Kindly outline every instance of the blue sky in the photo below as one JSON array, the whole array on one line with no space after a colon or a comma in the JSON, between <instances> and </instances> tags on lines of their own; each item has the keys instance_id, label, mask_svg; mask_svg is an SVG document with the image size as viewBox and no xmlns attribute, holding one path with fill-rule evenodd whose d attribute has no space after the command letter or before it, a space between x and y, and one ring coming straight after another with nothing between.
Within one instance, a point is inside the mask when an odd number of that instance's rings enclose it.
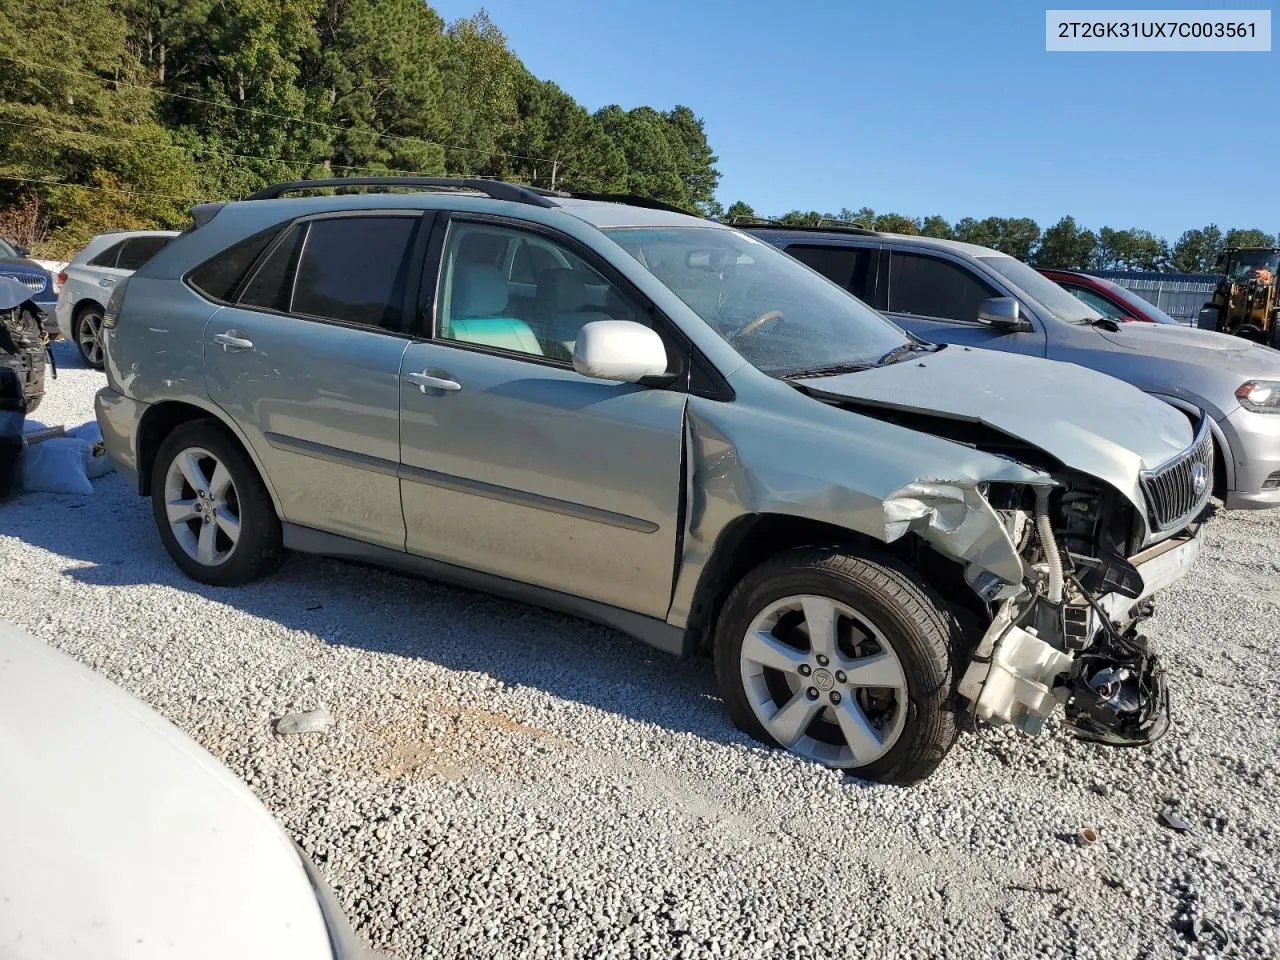
<instances>
[{"instance_id":1,"label":"blue sky","mask_svg":"<svg viewBox=\"0 0 1280 960\"><path fill-rule=\"evenodd\" d=\"M946 217L1031 216L1044 227L1068 212L1087 226L1142 227L1174 240L1183 229L1210 223L1280 229L1279 53L1046 53L1045 7L1070 8L1066 2L869 2L865 0L643 0L485 0L484 5L523 61L539 78L553 80L587 107L688 104L702 119L719 158L721 202L744 199L762 213L847 207ZM477 0L431 0L446 21L477 12Z\"/></svg>"}]
</instances>

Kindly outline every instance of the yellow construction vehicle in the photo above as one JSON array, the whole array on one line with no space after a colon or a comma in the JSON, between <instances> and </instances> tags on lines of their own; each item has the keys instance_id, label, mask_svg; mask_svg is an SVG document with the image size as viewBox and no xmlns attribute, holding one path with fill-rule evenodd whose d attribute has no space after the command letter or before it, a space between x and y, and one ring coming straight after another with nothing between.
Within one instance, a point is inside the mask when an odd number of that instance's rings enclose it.
<instances>
[{"instance_id":1,"label":"yellow construction vehicle","mask_svg":"<svg viewBox=\"0 0 1280 960\"><path fill-rule=\"evenodd\" d=\"M1210 303L1205 304L1199 314L1199 327L1240 336L1259 343L1280 347L1280 247L1242 247L1227 249L1224 258L1224 270Z\"/></svg>"}]
</instances>

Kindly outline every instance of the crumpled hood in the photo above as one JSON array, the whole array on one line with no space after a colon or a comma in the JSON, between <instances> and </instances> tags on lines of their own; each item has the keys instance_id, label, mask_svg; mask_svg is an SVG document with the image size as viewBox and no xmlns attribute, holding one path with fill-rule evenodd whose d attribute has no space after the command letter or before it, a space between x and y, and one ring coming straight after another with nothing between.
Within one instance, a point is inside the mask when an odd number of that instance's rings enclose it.
<instances>
[{"instance_id":1,"label":"crumpled hood","mask_svg":"<svg viewBox=\"0 0 1280 960\"><path fill-rule=\"evenodd\" d=\"M1098 327L1099 334L1111 344L1136 352L1144 356L1228 368L1246 378L1280 378L1280 352L1231 335L1195 328L1158 324L1132 322L1120 324L1120 330L1115 332Z\"/></svg>"},{"instance_id":2,"label":"crumpled hood","mask_svg":"<svg viewBox=\"0 0 1280 960\"><path fill-rule=\"evenodd\" d=\"M1145 502L1139 487L1140 471L1161 465L1191 445L1194 437L1191 423L1183 413L1128 384L1074 364L951 345L934 354L917 354L905 361L860 372L802 380L802 385L816 392L883 407L981 423L1041 449L1067 466L1105 481L1129 497L1145 516Z\"/></svg>"},{"instance_id":3,"label":"crumpled hood","mask_svg":"<svg viewBox=\"0 0 1280 960\"><path fill-rule=\"evenodd\" d=\"M243 783L162 717L70 658L6 624L0 622L0 765L5 781L0 793L0 956L10 960L67 960L91 957L203 960L256 957L316 960L332 957L325 925L305 870L289 839Z\"/></svg>"}]
</instances>

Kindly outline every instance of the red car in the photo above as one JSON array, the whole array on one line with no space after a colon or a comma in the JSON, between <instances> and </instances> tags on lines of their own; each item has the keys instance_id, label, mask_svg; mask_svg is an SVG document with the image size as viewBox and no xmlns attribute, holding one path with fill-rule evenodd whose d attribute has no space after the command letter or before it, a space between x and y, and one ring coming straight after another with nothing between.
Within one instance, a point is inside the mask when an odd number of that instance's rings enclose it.
<instances>
[{"instance_id":1,"label":"red car","mask_svg":"<svg viewBox=\"0 0 1280 960\"><path fill-rule=\"evenodd\" d=\"M1100 316L1120 322L1137 321L1178 325L1178 321L1145 299L1109 280L1070 270L1040 269L1040 273L1062 286L1073 295L1097 311Z\"/></svg>"}]
</instances>

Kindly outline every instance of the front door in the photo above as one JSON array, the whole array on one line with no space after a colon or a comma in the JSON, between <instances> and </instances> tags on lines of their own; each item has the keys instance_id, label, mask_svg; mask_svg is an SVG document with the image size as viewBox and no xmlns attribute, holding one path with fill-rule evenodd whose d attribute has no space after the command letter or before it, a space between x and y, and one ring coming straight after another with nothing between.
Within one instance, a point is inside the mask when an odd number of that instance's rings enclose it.
<instances>
[{"instance_id":1,"label":"front door","mask_svg":"<svg viewBox=\"0 0 1280 960\"><path fill-rule=\"evenodd\" d=\"M348 213L303 219L285 230L235 296L235 303L214 313L205 328L205 369L208 394L242 428L280 500L285 521L400 550L404 549L404 528L398 484L400 368L409 337L403 330L408 290L420 253L421 214Z\"/></svg>"},{"instance_id":2,"label":"front door","mask_svg":"<svg viewBox=\"0 0 1280 960\"><path fill-rule=\"evenodd\" d=\"M998 329L977 320L979 306L986 299L1006 295L962 263L926 254L893 249L890 255L888 272L887 313L897 322L921 338L931 342L973 346L1041 356L1046 354L1046 338L1037 318L1023 313L1033 329L1017 332Z\"/></svg>"},{"instance_id":3,"label":"front door","mask_svg":"<svg viewBox=\"0 0 1280 960\"><path fill-rule=\"evenodd\" d=\"M682 430L686 394L675 390L590 379L574 372L571 359L577 333L584 323L606 319L654 319L617 277L565 239L498 221L454 219L448 226L441 253L432 340L410 344L404 356L401 383L401 491L410 552L662 618L670 605L680 515Z\"/></svg>"}]
</instances>

